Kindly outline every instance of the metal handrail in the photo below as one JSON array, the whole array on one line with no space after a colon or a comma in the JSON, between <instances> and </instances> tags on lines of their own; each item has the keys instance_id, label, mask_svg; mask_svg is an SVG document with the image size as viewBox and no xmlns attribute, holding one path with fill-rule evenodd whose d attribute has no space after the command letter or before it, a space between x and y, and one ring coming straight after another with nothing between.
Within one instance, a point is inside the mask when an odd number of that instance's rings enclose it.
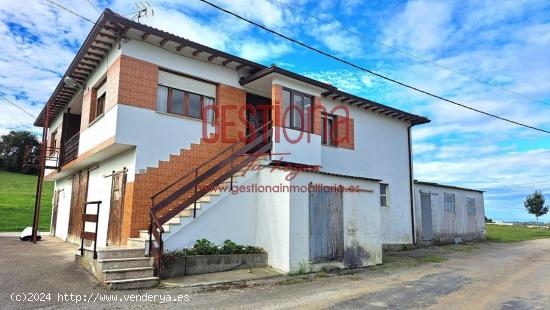
<instances>
[{"instance_id":1,"label":"metal handrail","mask_svg":"<svg viewBox=\"0 0 550 310\"><path fill-rule=\"evenodd\" d=\"M153 199L167 190L182 180L190 176L201 168L210 163L217 158L224 154L229 150L234 148L234 146L244 142L240 141L237 142L230 145L214 156L200 165L184 176L181 177L176 180L168 185L160 191L150 197ZM271 124L271 121L270 121L260 127L255 131L248 134L246 136L245 140L246 140L253 134L255 134L259 132Z\"/></svg>"},{"instance_id":2,"label":"metal handrail","mask_svg":"<svg viewBox=\"0 0 550 310\"><path fill-rule=\"evenodd\" d=\"M235 152L235 146L241 144L241 140L229 146L198 167L194 169L189 173L175 181L159 192L151 197L151 208L148 209L150 215L149 236L149 256L156 254L157 258L155 261L157 274L161 274L163 245L162 235L164 232L162 225L172 216L180 212L188 207L192 201L196 201L209 191L205 189L197 191L198 182L205 180L214 174L219 169L231 163L231 169L220 176L213 182L219 184L239 170L245 165L252 161L253 159L247 158L234 167L233 162L236 156L244 155L247 152L261 145L262 140L259 140L257 136L253 141L244 145ZM155 213L171 203L190 189L194 188L194 194L176 208L165 214L160 218ZM180 188L157 204L154 201L157 196L172 187L177 183L195 173L195 179ZM231 150L231 154L219 163L199 175L198 170L227 152L227 150ZM260 133L272 123L270 121L247 135L245 142L253 134ZM268 143L258 150L258 152L263 152L267 150L272 146ZM270 141L271 130L266 131L268 141ZM154 247L153 236L157 243L159 247ZM260 135L260 139L264 138Z\"/></svg>"}]
</instances>

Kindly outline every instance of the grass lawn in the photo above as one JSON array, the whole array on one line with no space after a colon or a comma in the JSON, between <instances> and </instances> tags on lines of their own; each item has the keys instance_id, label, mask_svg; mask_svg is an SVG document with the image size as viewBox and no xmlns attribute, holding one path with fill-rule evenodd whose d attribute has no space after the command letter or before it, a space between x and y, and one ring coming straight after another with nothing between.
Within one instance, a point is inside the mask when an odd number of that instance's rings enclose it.
<instances>
[{"instance_id":1,"label":"grass lawn","mask_svg":"<svg viewBox=\"0 0 550 310\"><path fill-rule=\"evenodd\" d=\"M544 238L550 238L550 229L544 228L528 228L524 226L514 225L509 226L507 225L501 225L487 224L486 227L487 237L487 241L494 242L512 242L521 241Z\"/></svg>"},{"instance_id":2,"label":"grass lawn","mask_svg":"<svg viewBox=\"0 0 550 310\"><path fill-rule=\"evenodd\" d=\"M37 176L28 175L17 173L6 172L0 171L0 232L13 231L20 232L25 228L32 225L33 220L34 204ZM53 190L53 182L44 182L39 227L40 231L49 231L51 215L51 209Z\"/></svg>"}]
</instances>

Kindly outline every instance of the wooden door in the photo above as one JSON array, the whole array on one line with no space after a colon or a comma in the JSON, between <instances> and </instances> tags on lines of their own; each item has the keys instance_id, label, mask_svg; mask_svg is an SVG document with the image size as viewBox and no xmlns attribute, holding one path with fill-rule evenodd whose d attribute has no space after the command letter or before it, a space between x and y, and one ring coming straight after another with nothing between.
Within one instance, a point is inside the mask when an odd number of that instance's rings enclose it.
<instances>
[{"instance_id":1,"label":"wooden door","mask_svg":"<svg viewBox=\"0 0 550 310\"><path fill-rule=\"evenodd\" d=\"M87 199L88 179L89 173L87 170L73 176L72 188L71 203L69 223L68 236L68 241L71 242L76 243L80 242L80 236L83 227L82 216L84 212L85 204Z\"/></svg>"},{"instance_id":2,"label":"wooden door","mask_svg":"<svg viewBox=\"0 0 550 310\"><path fill-rule=\"evenodd\" d=\"M62 190L56 190L54 193L53 203L52 210L52 215L51 230L51 235L55 237L57 219L58 207L59 201L59 197L61 193Z\"/></svg>"},{"instance_id":3,"label":"wooden door","mask_svg":"<svg viewBox=\"0 0 550 310\"><path fill-rule=\"evenodd\" d=\"M344 247L343 218L343 203L342 192L309 192L309 211L310 261L315 262L341 261L343 257Z\"/></svg>"},{"instance_id":4,"label":"wooden door","mask_svg":"<svg viewBox=\"0 0 550 310\"><path fill-rule=\"evenodd\" d=\"M125 190L126 178L126 171L121 171L113 174L112 179L111 197L110 206L108 227L107 242L108 245L121 245L121 234L123 211L123 206Z\"/></svg>"},{"instance_id":5,"label":"wooden door","mask_svg":"<svg viewBox=\"0 0 550 310\"><path fill-rule=\"evenodd\" d=\"M432 225L432 219L431 198L430 194L421 193L421 209L422 231L422 240L428 241L432 240L433 236Z\"/></svg>"}]
</instances>

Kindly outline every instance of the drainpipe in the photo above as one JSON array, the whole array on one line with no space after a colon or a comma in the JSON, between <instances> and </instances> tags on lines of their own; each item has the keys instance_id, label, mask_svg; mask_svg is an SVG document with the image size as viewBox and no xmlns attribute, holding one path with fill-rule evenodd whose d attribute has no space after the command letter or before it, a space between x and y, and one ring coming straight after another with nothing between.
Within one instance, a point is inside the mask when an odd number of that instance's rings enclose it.
<instances>
[{"instance_id":1,"label":"drainpipe","mask_svg":"<svg viewBox=\"0 0 550 310\"><path fill-rule=\"evenodd\" d=\"M411 128L415 125L411 125L407 127L408 145L408 149L409 171L409 179L410 199L410 203L411 223L411 227L412 239L413 245L416 245L415 227L414 210L414 195L413 182L414 184L413 175L413 164L412 159L411 132Z\"/></svg>"}]
</instances>

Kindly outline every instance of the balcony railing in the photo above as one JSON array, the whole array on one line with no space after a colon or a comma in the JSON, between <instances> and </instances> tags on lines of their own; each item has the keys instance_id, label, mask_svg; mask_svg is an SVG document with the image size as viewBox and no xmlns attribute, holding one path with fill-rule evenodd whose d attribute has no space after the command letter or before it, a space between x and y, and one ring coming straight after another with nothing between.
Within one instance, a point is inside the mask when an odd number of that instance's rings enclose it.
<instances>
[{"instance_id":1,"label":"balcony railing","mask_svg":"<svg viewBox=\"0 0 550 310\"><path fill-rule=\"evenodd\" d=\"M63 153L61 164L62 165L66 164L71 161L77 158L78 154L79 140L79 134L77 133L72 137L68 139L62 147Z\"/></svg>"}]
</instances>

